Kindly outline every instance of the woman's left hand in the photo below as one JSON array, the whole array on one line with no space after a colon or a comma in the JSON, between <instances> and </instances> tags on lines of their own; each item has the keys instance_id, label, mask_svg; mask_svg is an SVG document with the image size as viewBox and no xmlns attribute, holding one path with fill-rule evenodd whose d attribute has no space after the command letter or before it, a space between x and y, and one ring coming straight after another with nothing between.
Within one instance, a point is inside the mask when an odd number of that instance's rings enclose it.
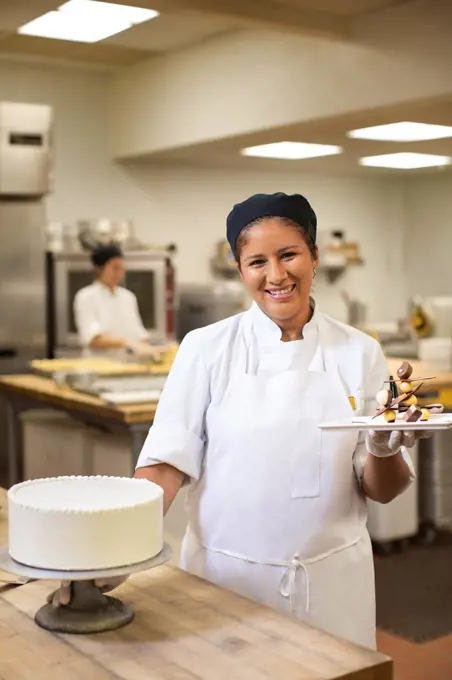
<instances>
[{"instance_id":1,"label":"woman's left hand","mask_svg":"<svg viewBox=\"0 0 452 680\"><path fill-rule=\"evenodd\" d=\"M366 437L366 448L369 453L377 457L386 457L394 455L400 451L402 447L412 448L418 439L430 437L432 433L424 430L410 431L404 431L400 430L390 431L381 430L379 431L369 431Z\"/></svg>"},{"instance_id":2,"label":"woman's left hand","mask_svg":"<svg viewBox=\"0 0 452 680\"><path fill-rule=\"evenodd\" d=\"M69 580L65 580L60 582L59 588L48 596L47 602L52 604L55 607L69 606L72 596L72 582ZM128 577L128 575L126 576L113 577L101 579L96 579L93 584L98 588L101 593L106 593L120 586Z\"/></svg>"}]
</instances>

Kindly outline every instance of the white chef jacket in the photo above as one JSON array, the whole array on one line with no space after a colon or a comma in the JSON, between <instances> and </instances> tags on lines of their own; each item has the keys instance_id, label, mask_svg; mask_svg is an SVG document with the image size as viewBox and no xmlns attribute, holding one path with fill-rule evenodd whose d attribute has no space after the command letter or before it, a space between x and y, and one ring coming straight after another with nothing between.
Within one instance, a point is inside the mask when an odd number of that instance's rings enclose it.
<instances>
[{"instance_id":1,"label":"white chef jacket","mask_svg":"<svg viewBox=\"0 0 452 680\"><path fill-rule=\"evenodd\" d=\"M165 462L184 472L190 482L187 504L189 522L182 546L181 564L182 568L268 606L290 613L314 626L364 646L375 647L375 594L372 551L366 524L366 500L359 486L366 457L364 432L324 433L317 427L321 420L350 417L353 407L357 415L374 414L377 394L387 378L387 365L379 344L370 336L327 317L316 308L299 341L282 343L280 329L254 303L248 311L188 334L181 345L163 391L154 420L136 467ZM414 479L414 472L408 453L404 453Z\"/></svg>"},{"instance_id":2,"label":"white chef jacket","mask_svg":"<svg viewBox=\"0 0 452 680\"><path fill-rule=\"evenodd\" d=\"M206 441L205 422L207 410L212 399L221 400L232 374L254 362L258 372L289 369L293 366L307 365L312 359L317 341L315 330L316 319L321 318L336 346L343 379L349 395L355 400L358 411L364 415L376 413L376 393L383 388L388 372L387 363L379 343L367 334L321 313L316 302L313 316L304 329L304 340L280 343L281 330L253 303L249 310L188 333L182 341L161 395L153 423L137 463L137 468L166 462L183 472L193 481L199 480L202 472ZM358 480L362 475L367 454L363 434L354 454L353 461ZM402 451L414 480L415 474L409 453ZM272 365L275 346L279 353L278 367ZM249 342L249 326L253 328L253 341Z\"/></svg>"},{"instance_id":3,"label":"white chef jacket","mask_svg":"<svg viewBox=\"0 0 452 680\"><path fill-rule=\"evenodd\" d=\"M101 334L108 334L123 339L128 342L133 343L148 340L149 335L143 325L139 312L136 296L130 291L122 287L116 287L113 291L100 282L96 282L78 291L74 300L74 309L75 321L80 340L83 347L89 347L90 342L97 336Z\"/></svg>"}]
</instances>

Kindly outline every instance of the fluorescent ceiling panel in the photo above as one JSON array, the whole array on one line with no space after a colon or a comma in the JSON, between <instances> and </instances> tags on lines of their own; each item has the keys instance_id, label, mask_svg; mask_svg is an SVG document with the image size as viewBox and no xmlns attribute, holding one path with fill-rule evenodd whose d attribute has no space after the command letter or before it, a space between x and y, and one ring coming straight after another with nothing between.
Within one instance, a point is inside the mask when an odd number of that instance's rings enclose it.
<instances>
[{"instance_id":1,"label":"fluorescent ceiling panel","mask_svg":"<svg viewBox=\"0 0 452 680\"><path fill-rule=\"evenodd\" d=\"M450 165L452 159L449 157L436 155L412 153L402 153L385 154L376 156L364 157L359 160L359 163L364 166L403 169L414 169L432 167L440 167Z\"/></svg>"},{"instance_id":2,"label":"fluorescent ceiling panel","mask_svg":"<svg viewBox=\"0 0 452 680\"><path fill-rule=\"evenodd\" d=\"M49 12L39 17L19 28L18 32L22 34L48 38L88 43L97 42L128 29L137 24L144 22L159 16L155 10L132 7L102 2L95 0L70 0L58 8L58 10Z\"/></svg>"},{"instance_id":3,"label":"fluorescent ceiling panel","mask_svg":"<svg viewBox=\"0 0 452 680\"><path fill-rule=\"evenodd\" d=\"M431 140L452 137L452 127L448 126L405 121L354 130L347 133L348 137L352 138L378 141L401 142L413 142Z\"/></svg>"},{"instance_id":4,"label":"fluorescent ceiling panel","mask_svg":"<svg viewBox=\"0 0 452 680\"><path fill-rule=\"evenodd\" d=\"M242 155L269 158L294 160L312 158L337 154L342 153L342 148L331 145L304 143L284 141L282 142L274 143L246 148L241 150Z\"/></svg>"}]
</instances>

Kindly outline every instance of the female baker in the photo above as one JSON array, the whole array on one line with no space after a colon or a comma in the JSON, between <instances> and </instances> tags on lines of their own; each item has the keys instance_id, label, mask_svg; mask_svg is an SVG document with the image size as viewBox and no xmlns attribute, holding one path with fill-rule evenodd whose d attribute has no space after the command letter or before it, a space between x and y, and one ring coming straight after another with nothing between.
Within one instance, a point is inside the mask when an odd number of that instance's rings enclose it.
<instances>
[{"instance_id":1,"label":"female baker","mask_svg":"<svg viewBox=\"0 0 452 680\"><path fill-rule=\"evenodd\" d=\"M279 194L256 195L235 206L227 219L227 236L238 265L240 275L254 301L250 310L188 334L183 340L160 399L156 416L138 461L135 476L149 479L164 488L165 512L183 484L189 483L188 500L189 524L183 541L181 567L224 587L269 606L290 613L320 629L368 647L375 648L375 591L371 543L366 528L366 496L384 504L408 487L414 473L405 447L415 443L400 432L360 435L353 431L325 431L318 428L321 422L376 412L375 396L387 378L387 366L378 342L365 334L321 314L310 293L318 261L315 214L304 196Z\"/></svg>"},{"instance_id":2,"label":"female baker","mask_svg":"<svg viewBox=\"0 0 452 680\"><path fill-rule=\"evenodd\" d=\"M316 242L316 215L304 196L279 194L253 196L235 206L227 219L227 237L238 264L240 275L254 301L250 310L188 334L181 345L159 403L157 413L138 462L136 474L163 486L167 510L182 484L189 480L188 502L189 522L182 549L181 566L186 570L271 607L289 612L319 628L368 647L375 647L375 592L371 543L366 528L366 497L386 504L406 489L414 475L406 448L414 445L414 437L398 432L359 436L355 431L322 431L319 423L376 411L375 397L387 378L387 364L378 342L365 334L321 314L310 293L318 262Z\"/></svg>"}]
</instances>

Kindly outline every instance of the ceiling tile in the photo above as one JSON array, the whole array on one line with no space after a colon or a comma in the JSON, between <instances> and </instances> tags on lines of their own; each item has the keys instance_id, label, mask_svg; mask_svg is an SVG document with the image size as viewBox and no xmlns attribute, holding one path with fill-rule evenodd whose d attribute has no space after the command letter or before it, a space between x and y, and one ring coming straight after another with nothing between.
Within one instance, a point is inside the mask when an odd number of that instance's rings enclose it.
<instances>
[{"instance_id":1,"label":"ceiling tile","mask_svg":"<svg viewBox=\"0 0 452 680\"><path fill-rule=\"evenodd\" d=\"M333 14L349 16L353 16L381 10L410 2L415 0L274 0L281 4L288 5L302 9L306 9L329 12Z\"/></svg>"},{"instance_id":2,"label":"ceiling tile","mask_svg":"<svg viewBox=\"0 0 452 680\"><path fill-rule=\"evenodd\" d=\"M4 0L0 2L0 30L7 30L11 31L47 12L56 9L62 2L62 0Z\"/></svg>"}]
</instances>

